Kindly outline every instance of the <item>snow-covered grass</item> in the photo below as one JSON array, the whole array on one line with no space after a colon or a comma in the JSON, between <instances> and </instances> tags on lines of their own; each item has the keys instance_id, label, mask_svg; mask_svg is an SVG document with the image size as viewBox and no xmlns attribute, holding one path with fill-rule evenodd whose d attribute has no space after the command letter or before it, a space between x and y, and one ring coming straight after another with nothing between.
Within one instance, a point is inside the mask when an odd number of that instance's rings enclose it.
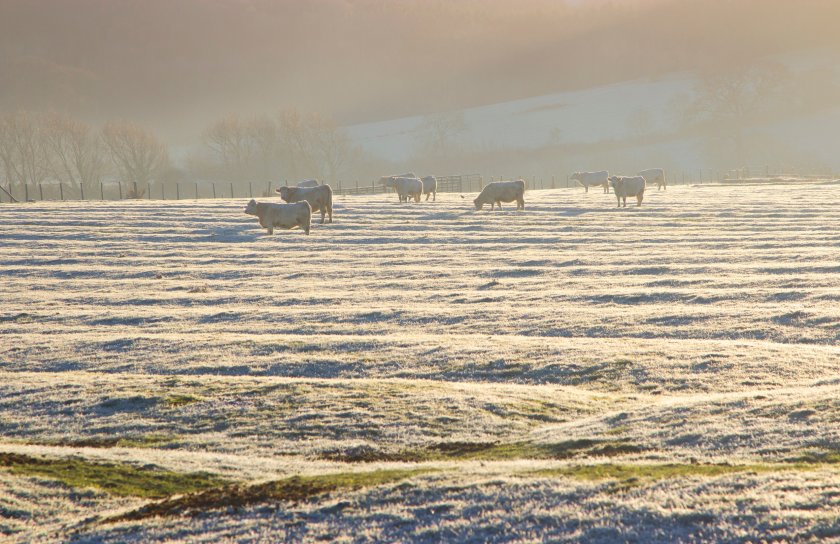
<instances>
[{"instance_id":1,"label":"snow-covered grass","mask_svg":"<svg viewBox=\"0 0 840 544\"><path fill-rule=\"evenodd\" d=\"M840 185L782 185L764 186L697 186L648 192L643 208L616 209L614 196L573 189L527 192L526 211L474 212L470 195L441 194L436 203L399 204L393 194L337 198L334 224L266 236L239 200L33 203L0 206L0 454L0 541L296 540L588 540L687 541L837 536L840 435ZM137 474L172 477L198 472L239 485L237 492L214 490L205 515L128 519L125 512L156 511L148 496L115 493L83 478L130 480ZM366 484L316 488L303 502L248 491L298 486L295 475ZM223 506L243 493L254 500ZM406 477L379 479L386 470Z\"/></svg>"}]
</instances>

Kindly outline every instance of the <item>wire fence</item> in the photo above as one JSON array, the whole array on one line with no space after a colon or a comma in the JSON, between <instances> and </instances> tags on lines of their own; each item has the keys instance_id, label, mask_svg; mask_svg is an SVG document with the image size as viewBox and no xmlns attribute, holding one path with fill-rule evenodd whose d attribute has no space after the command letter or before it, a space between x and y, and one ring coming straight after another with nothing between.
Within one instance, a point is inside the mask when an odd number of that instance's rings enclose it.
<instances>
[{"instance_id":1,"label":"wire fence","mask_svg":"<svg viewBox=\"0 0 840 544\"><path fill-rule=\"evenodd\" d=\"M143 184L107 181L91 187L52 182L19 185L0 184L0 202L54 201L75 200L188 200L230 198L263 198L276 196L275 190L281 186L289 186L289 182L238 182L198 181L170 183ZM804 172L793 169L774 169L764 167L744 167L730 170L700 169L689 171L666 171L667 185L683 185L713 183L730 183L753 179L796 179L804 181L840 178L837 174L829 171L815 172ZM488 182L515 179L524 179L527 190L572 188L579 185L568 174L541 176L462 174L437 176L437 191L443 193L461 193L480 192ZM344 196L380 194L394 191L381 185L378 179L368 182L338 180L330 184L335 195Z\"/></svg>"}]
</instances>

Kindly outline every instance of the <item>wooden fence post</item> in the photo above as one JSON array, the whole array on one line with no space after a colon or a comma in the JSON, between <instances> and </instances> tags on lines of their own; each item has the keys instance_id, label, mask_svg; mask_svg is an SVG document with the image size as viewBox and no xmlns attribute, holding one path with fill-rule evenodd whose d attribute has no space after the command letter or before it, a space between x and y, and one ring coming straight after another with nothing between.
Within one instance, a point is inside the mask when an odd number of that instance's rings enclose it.
<instances>
[{"instance_id":1,"label":"wooden fence post","mask_svg":"<svg viewBox=\"0 0 840 544\"><path fill-rule=\"evenodd\" d=\"M43 201L44 199L43 194L43 190L42 185L39 181L38 185L39 189L40 200Z\"/></svg>"},{"instance_id":2,"label":"wooden fence post","mask_svg":"<svg viewBox=\"0 0 840 544\"><path fill-rule=\"evenodd\" d=\"M215 182L212 183L212 189L213 197L215 200L216 196L216 189Z\"/></svg>"},{"instance_id":3,"label":"wooden fence post","mask_svg":"<svg viewBox=\"0 0 840 544\"><path fill-rule=\"evenodd\" d=\"M29 202L29 195L28 184L24 184L25 194L25 201Z\"/></svg>"},{"instance_id":4,"label":"wooden fence post","mask_svg":"<svg viewBox=\"0 0 840 544\"><path fill-rule=\"evenodd\" d=\"M165 200L165 184L163 183L161 183L161 200Z\"/></svg>"},{"instance_id":5,"label":"wooden fence post","mask_svg":"<svg viewBox=\"0 0 840 544\"><path fill-rule=\"evenodd\" d=\"M137 183L135 180L133 183L134 196L132 197L135 199L139 198L138 187Z\"/></svg>"},{"instance_id":6,"label":"wooden fence post","mask_svg":"<svg viewBox=\"0 0 840 544\"><path fill-rule=\"evenodd\" d=\"M234 191L233 182L231 182L230 185L230 189L231 199L235 198L234 197Z\"/></svg>"},{"instance_id":7,"label":"wooden fence post","mask_svg":"<svg viewBox=\"0 0 840 544\"><path fill-rule=\"evenodd\" d=\"M85 201L84 187L82 183L80 183L80 190L81 200Z\"/></svg>"},{"instance_id":8,"label":"wooden fence post","mask_svg":"<svg viewBox=\"0 0 840 544\"><path fill-rule=\"evenodd\" d=\"M104 189L103 182L100 181L100 200L103 200L104 202Z\"/></svg>"},{"instance_id":9,"label":"wooden fence post","mask_svg":"<svg viewBox=\"0 0 840 544\"><path fill-rule=\"evenodd\" d=\"M176 182L176 200L180 200L180 191L179 182Z\"/></svg>"},{"instance_id":10,"label":"wooden fence post","mask_svg":"<svg viewBox=\"0 0 840 544\"><path fill-rule=\"evenodd\" d=\"M63 185L64 184L59 183L60 194L60 198L62 202L64 200Z\"/></svg>"},{"instance_id":11,"label":"wooden fence post","mask_svg":"<svg viewBox=\"0 0 840 544\"><path fill-rule=\"evenodd\" d=\"M196 180L195 185L195 198L197 201L198 197L198 183Z\"/></svg>"},{"instance_id":12,"label":"wooden fence post","mask_svg":"<svg viewBox=\"0 0 840 544\"><path fill-rule=\"evenodd\" d=\"M253 198L252 184L253 183L249 181L249 198Z\"/></svg>"}]
</instances>

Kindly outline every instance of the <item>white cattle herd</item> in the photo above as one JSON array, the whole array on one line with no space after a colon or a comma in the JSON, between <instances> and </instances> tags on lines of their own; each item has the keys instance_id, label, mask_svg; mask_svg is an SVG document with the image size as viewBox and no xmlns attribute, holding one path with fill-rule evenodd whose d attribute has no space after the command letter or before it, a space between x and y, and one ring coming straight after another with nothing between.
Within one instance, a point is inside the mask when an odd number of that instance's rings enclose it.
<instances>
[{"instance_id":1,"label":"white cattle herd","mask_svg":"<svg viewBox=\"0 0 840 544\"><path fill-rule=\"evenodd\" d=\"M280 187L275 191L285 203L259 203L252 198L244 210L246 214L256 216L261 227L266 228L269 235L277 228L290 229L299 228L309 235L312 213L321 212L321 224L325 224L325 216L332 224L332 188L328 185L311 179L301 181L293 187ZM626 206L627 197L636 197L637 206L641 206L647 185L657 185L657 190L667 189L664 169L649 169L640 172L635 176L610 176L608 171L588 172L575 172L569 177L588 191L589 187L602 187L605 193L609 193L611 187L616 197L619 207ZM426 200L436 200L437 180L433 175L420 178L411 172L381 177L380 183L383 187L394 189L400 202L407 202L411 199L419 203L422 195L426 194ZM484 187L473 202L476 210L480 210L488 203L493 211L497 206L502 209L502 203L516 202L518 210L524 210L525 180L491 182Z\"/></svg>"}]
</instances>

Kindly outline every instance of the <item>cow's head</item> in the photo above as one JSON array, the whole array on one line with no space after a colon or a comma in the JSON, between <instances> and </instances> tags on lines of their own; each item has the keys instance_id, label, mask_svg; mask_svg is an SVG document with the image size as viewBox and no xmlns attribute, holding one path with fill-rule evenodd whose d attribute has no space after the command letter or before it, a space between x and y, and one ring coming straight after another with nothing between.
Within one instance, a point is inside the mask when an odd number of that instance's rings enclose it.
<instances>
[{"instance_id":1,"label":"cow's head","mask_svg":"<svg viewBox=\"0 0 840 544\"><path fill-rule=\"evenodd\" d=\"M257 215L256 208L257 210L257 202L253 199L251 199L246 206L244 210L244 213L250 215Z\"/></svg>"},{"instance_id":2,"label":"cow's head","mask_svg":"<svg viewBox=\"0 0 840 544\"><path fill-rule=\"evenodd\" d=\"M281 199L289 203L289 199L292 193L292 188L284 186L276 189L276 193L280 194Z\"/></svg>"},{"instance_id":3,"label":"cow's head","mask_svg":"<svg viewBox=\"0 0 840 544\"><path fill-rule=\"evenodd\" d=\"M474 199L474 205L476 210L481 210L483 206L483 204L478 197L477 199Z\"/></svg>"}]
</instances>

